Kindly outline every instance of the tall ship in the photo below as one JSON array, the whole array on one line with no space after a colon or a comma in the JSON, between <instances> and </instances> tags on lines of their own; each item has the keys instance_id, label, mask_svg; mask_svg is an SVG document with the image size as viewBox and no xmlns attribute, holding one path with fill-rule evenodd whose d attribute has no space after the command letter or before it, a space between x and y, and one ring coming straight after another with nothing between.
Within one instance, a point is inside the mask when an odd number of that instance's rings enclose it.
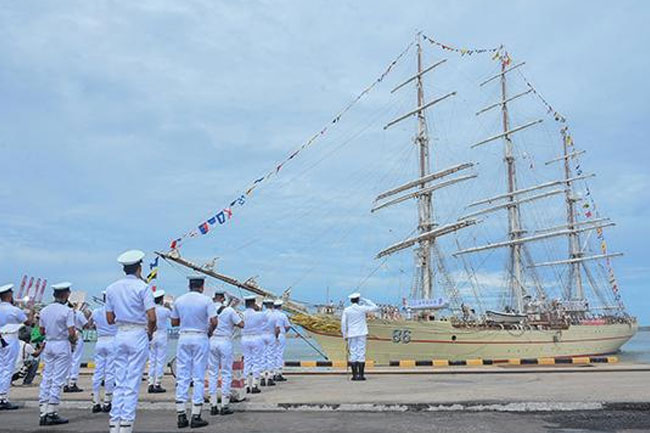
<instances>
[{"instance_id":1,"label":"tall ship","mask_svg":"<svg viewBox=\"0 0 650 433\"><path fill-rule=\"evenodd\" d=\"M414 92L413 105L395 118L388 119L382 128L386 131L410 121L415 125L414 138L403 146L415 147L417 156L411 177L378 194L371 206L371 213L389 212L409 206L416 217L410 233L377 253L376 260L389 261L398 255L413 254L412 283L408 294L393 305L381 305L380 311L369 316L367 357L382 365L400 359L439 360L538 358L589 356L615 353L638 331L637 319L629 315L622 301L611 259L622 254L608 251L603 232L615 223L597 213L586 181L594 175L583 171L579 158L585 151L576 147L567 125L520 72L525 62L515 63L502 46L489 52L499 68L476 85L497 99L475 109L476 130L489 133L472 143L457 143L452 165L440 166L440 159L451 160L430 136L429 126L449 101L459 96L453 89L427 100L426 83L442 71L447 59L440 58L426 65L423 57L424 44L433 43L457 52L419 33L413 45L415 54L413 75L395 85L391 92ZM276 295L252 280L242 281L181 257L178 248L158 255L244 290L264 296L283 298L292 320L316 340L330 360L346 360L346 345L340 333L341 305L326 304L314 309L291 299L290 291ZM545 135L541 146L529 146L525 136L545 121L555 124L557 136ZM539 98L545 108L544 116L529 118L517 112L527 98ZM533 151L552 155L538 167L533 167ZM372 299L372 287L366 287L363 293Z\"/></svg>"}]
</instances>

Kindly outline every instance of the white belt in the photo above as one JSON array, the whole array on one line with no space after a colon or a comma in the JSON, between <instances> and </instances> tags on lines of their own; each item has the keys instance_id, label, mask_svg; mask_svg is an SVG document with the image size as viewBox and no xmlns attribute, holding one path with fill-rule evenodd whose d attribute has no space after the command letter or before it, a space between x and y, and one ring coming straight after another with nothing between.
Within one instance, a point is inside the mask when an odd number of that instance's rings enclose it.
<instances>
[{"instance_id":1,"label":"white belt","mask_svg":"<svg viewBox=\"0 0 650 433\"><path fill-rule=\"evenodd\" d=\"M179 333L179 334L184 335L200 335L202 334L207 336L207 332L206 331L192 330L181 330Z\"/></svg>"},{"instance_id":2,"label":"white belt","mask_svg":"<svg viewBox=\"0 0 650 433\"><path fill-rule=\"evenodd\" d=\"M122 331L145 330L145 325L143 324L134 324L127 323L123 324L117 324L118 331Z\"/></svg>"},{"instance_id":3,"label":"white belt","mask_svg":"<svg viewBox=\"0 0 650 433\"><path fill-rule=\"evenodd\" d=\"M229 340L229 342L232 338L231 336L219 335L212 335L212 339Z\"/></svg>"},{"instance_id":4,"label":"white belt","mask_svg":"<svg viewBox=\"0 0 650 433\"><path fill-rule=\"evenodd\" d=\"M108 336L99 336L97 337L97 341L101 341L114 340L115 336L111 335L106 335Z\"/></svg>"}]
</instances>

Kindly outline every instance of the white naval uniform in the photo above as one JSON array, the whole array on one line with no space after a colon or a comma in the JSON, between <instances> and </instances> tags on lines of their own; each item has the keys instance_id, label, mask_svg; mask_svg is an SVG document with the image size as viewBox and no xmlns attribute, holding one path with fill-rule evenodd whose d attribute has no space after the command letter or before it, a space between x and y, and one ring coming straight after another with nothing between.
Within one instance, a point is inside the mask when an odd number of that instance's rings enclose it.
<instances>
[{"instance_id":1,"label":"white naval uniform","mask_svg":"<svg viewBox=\"0 0 650 433\"><path fill-rule=\"evenodd\" d=\"M77 331L77 341L72 352L72 356L71 367L68 376L68 383L72 384L77 382L79 376L81 361L84 349L83 328L87 325L88 321L82 312L78 310L73 310L74 314L75 327Z\"/></svg>"},{"instance_id":2,"label":"white naval uniform","mask_svg":"<svg viewBox=\"0 0 650 433\"><path fill-rule=\"evenodd\" d=\"M136 415L136 409L141 381L148 354L149 341L146 328L147 324L146 311L155 308L152 292L146 283L133 275L128 275L110 285L106 290L105 311L115 313L115 320L118 330L114 339L115 357L114 365L115 371L115 386L110 417L110 426L122 426L127 429L133 425Z\"/></svg>"},{"instance_id":3,"label":"white naval uniform","mask_svg":"<svg viewBox=\"0 0 650 433\"><path fill-rule=\"evenodd\" d=\"M286 346L286 329L290 327L290 323L286 314L277 308L274 312L276 316L276 324L280 329L280 333L277 339L275 346L275 357L274 368L277 374L280 374L284 366L284 354Z\"/></svg>"},{"instance_id":4,"label":"white naval uniform","mask_svg":"<svg viewBox=\"0 0 650 433\"><path fill-rule=\"evenodd\" d=\"M268 379L274 369L275 363L275 342L276 344L275 330L277 318L272 308L268 308L262 312L265 316L265 322L263 326L261 337L264 345L262 353L262 369L264 377Z\"/></svg>"},{"instance_id":5,"label":"white naval uniform","mask_svg":"<svg viewBox=\"0 0 650 433\"><path fill-rule=\"evenodd\" d=\"M73 310L66 305L55 302L43 308L40 313L39 326L45 330L45 347L41 356L44 365L39 392L39 401L42 415L55 413L60 400L61 392L71 365L71 345L69 339L69 328L75 326Z\"/></svg>"},{"instance_id":6,"label":"white naval uniform","mask_svg":"<svg viewBox=\"0 0 650 433\"><path fill-rule=\"evenodd\" d=\"M377 311L379 307L371 301L361 298L358 304L355 303L345 308L341 318L341 329L343 337L348 340L349 352L349 362L365 362L366 340L368 333L368 329L366 321L366 314L372 312Z\"/></svg>"},{"instance_id":7,"label":"white naval uniform","mask_svg":"<svg viewBox=\"0 0 650 433\"><path fill-rule=\"evenodd\" d=\"M191 291L181 296L175 300L171 314L171 318L180 320L179 338L177 345L177 357L176 398L177 412L184 412L190 386L190 382L194 382L192 400L193 404L192 415L199 415L203 400L205 372L207 364L209 349L208 328L210 319L217 316L215 305L210 298L196 291Z\"/></svg>"},{"instance_id":8,"label":"white naval uniform","mask_svg":"<svg viewBox=\"0 0 650 433\"><path fill-rule=\"evenodd\" d=\"M216 407L218 378L219 372L221 372L221 392L223 405L227 407L230 397L232 378L233 352L232 338L235 326L241 323L242 319L231 306L221 307L221 311L218 314L218 324L210 340L209 371L209 393L212 405Z\"/></svg>"},{"instance_id":9,"label":"white naval uniform","mask_svg":"<svg viewBox=\"0 0 650 433\"><path fill-rule=\"evenodd\" d=\"M104 306L94 310L92 314L92 318L97 334L97 341L95 345L95 352L94 357L95 367L92 380L93 404L99 404L99 394L102 381L104 381L104 403L107 404L111 402L115 383L115 371L114 367L115 349L114 342L117 331L117 326L108 324Z\"/></svg>"},{"instance_id":10,"label":"white naval uniform","mask_svg":"<svg viewBox=\"0 0 650 433\"><path fill-rule=\"evenodd\" d=\"M23 322L27 321L27 316L22 310L7 302L0 302L0 333L7 344L5 348L0 348L0 401L6 400L10 389L13 372L19 353L19 347L18 332Z\"/></svg>"},{"instance_id":11,"label":"white naval uniform","mask_svg":"<svg viewBox=\"0 0 650 433\"><path fill-rule=\"evenodd\" d=\"M241 340L242 350L244 357L244 374L247 380L252 373L253 384L257 386L262 368L262 361L261 357L264 345L261 335L263 326L266 320L264 313L256 311L251 308L247 308L244 312L244 327L242 331L242 336Z\"/></svg>"},{"instance_id":12,"label":"white naval uniform","mask_svg":"<svg viewBox=\"0 0 650 433\"><path fill-rule=\"evenodd\" d=\"M150 344L149 359L149 385L160 385L162 381L167 356L168 338L168 326L171 310L161 305L156 305L157 330L154 334Z\"/></svg>"}]
</instances>

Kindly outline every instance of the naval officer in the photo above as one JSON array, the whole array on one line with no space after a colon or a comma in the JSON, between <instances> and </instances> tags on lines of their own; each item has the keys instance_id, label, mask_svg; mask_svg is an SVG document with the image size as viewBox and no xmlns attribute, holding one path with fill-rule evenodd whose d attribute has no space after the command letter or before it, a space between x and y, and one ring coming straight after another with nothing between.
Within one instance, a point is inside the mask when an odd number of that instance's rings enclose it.
<instances>
[{"instance_id":1,"label":"naval officer","mask_svg":"<svg viewBox=\"0 0 650 433\"><path fill-rule=\"evenodd\" d=\"M366 314L378 310L378 306L368 299L362 299L360 293L354 293L348 296L352 305L345 308L341 318L341 329L343 338L347 340L349 353L348 354L348 359L351 364L353 375L352 380L366 380L364 375L365 367L365 362L366 340L368 333L368 329L366 321Z\"/></svg>"},{"instance_id":2,"label":"naval officer","mask_svg":"<svg viewBox=\"0 0 650 433\"><path fill-rule=\"evenodd\" d=\"M203 294L204 276L189 276L189 292L176 299L174 303L171 315L172 326L180 327L177 348L177 357L176 404L178 423L178 428L184 428L188 426L195 428L207 426L208 422L201 418L201 411L204 398L204 381L209 349L209 339L218 323L216 309L211 299ZM191 381L193 384L193 390L191 416L191 420L188 424L186 412L186 405Z\"/></svg>"},{"instance_id":3,"label":"naval officer","mask_svg":"<svg viewBox=\"0 0 650 433\"><path fill-rule=\"evenodd\" d=\"M275 362L274 356L275 352L275 344L278 332L276 328L276 317L273 308L273 300L268 298L263 300L263 313L265 317L265 322L262 329L261 337L263 345L262 356L262 371L261 386L275 386L272 374L274 368Z\"/></svg>"},{"instance_id":4,"label":"naval officer","mask_svg":"<svg viewBox=\"0 0 650 433\"><path fill-rule=\"evenodd\" d=\"M171 310L163 305L165 292L164 290L160 289L153 293L154 300L156 304L155 308L157 321L156 330L150 344L149 356L148 393L164 393L167 391L161 386L165 364L167 357L168 337L167 333L169 320L171 314Z\"/></svg>"},{"instance_id":5,"label":"naval officer","mask_svg":"<svg viewBox=\"0 0 650 433\"><path fill-rule=\"evenodd\" d=\"M244 328L244 322L234 309L226 304L225 293L222 289L217 289L214 294L214 300L218 316L218 324L210 340L209 371L209 390L211 409L211 415L228 415L233 413L229 406L231 390L233 359L233 351L232 338L235 327ZM221 374L221 403L219 406L217 391L219 371Z\"/></svg>"},{"instance_id":6,"label":"naval officer","mask_svg":"<svg viewBox=\"0 0 650 433\"><path fill-rule=\"evenodd\" d=\"M123 267L125 277L111 284L106 290L106 300L105 307L108 324L116 324L118 329L114 340L115 354L115 386L112 407L110 413L109 429L111 433L132 433L135 418L140 384L147 358L149 343L156 328L155 306L151 290L142 278L142 261L145 255L141 250L129 250L120 255L117 260Z\"/></svg>"},{"instance_id":7,"label":"naval officer","mask_svg":"<svg viewBox=\"0 0 650 433\"><path fill-rule=\"evenodd\" d=\"M245 297L244 326L242 333L241 343L244 360L244 374L246 378L246 386L247 392L254 393L261 393L259 387L262 364L262 353L264 346L261 335L262 329L265 323L265 316L259 309L256 303L256 298L253 294Z\"/></svg>"},{"instance_id":8,"label":"naval officer","mask_svg":"<svg viewBox=\"0 0 650 433\"><path fill-rule=\"evenodd\" d=\"M79 376L82 355L84 351L83 329L87 328L88 322L83 312L78 309L78 305L74 306L70 303L69 306L73 310L75 322L75 327L77 331L77 342L71 356L71 367L67 379L67 383L64 387L63 392L70 393L82 392L84 390L78 387L77 383Z\"/></svg>"},{"instance_id":9,"label":"naval officer","mask_svg":"<svg viewBox=\"0 0 650 433\"><path fill-rule=\"evenodd\" d=\"M95 328L97 336L94 358L95 366L92 381L92 396L93 404L92 413L104 412L108 413L111 409L115 378L114 359L114 342L117 331L117 327L107 322L105 306L101 306L93 311L90 322L90 326ZM103 381L104 385L104 406L101 405L100 389ZM106 298L105 292L102 292L102 300L105 302Z\"/></svg>"},{"instance_id":10,"label":"naval officer","mask_svg":"<svg viewBox=\"0 0 650 433\"><path fill-rule=\"evenodd\" d=\"M279 299L274 301L274 313L276 316L276 325L278 332L274 346L274 377L275 381L280 382L286 381L282 373L284 365L284 354L286 346L286 334L289 330L291 326L287 316L282 310L283 301Z\"/></svg>"},{"instance_id":11,"label":"naval officer","mask_svg":"<svg viewBox=\"0 0 650 433\"><path fill-rule=\"evenodd\" d=\"M70 294L71 282L62 282L52 286L55 302L45 307L40 313L40 333L45 336L45 347L41 357L44 365L39 393L40 419L39 425L44 426L66 424L68 420L59 416L57 412L57 408L60 402L61 392L71 365L71 357L72 349L77 341L77 333L75 328L74 313L67 303Z\"/></svg>"},{"instance_id":12,"label":"naval officer","mask_svg":"<svg viewBox=\"0 0 650 433\"><path fill-rule=\"evenodd\" d=\"M18 333L22 324L28 320L27 315L19 308L13 305L13 284L7 284L0 287L0 338L2 338L2 342L0 350L0 410L13 410L19 407L8 401L8 395L15 364L19 354L20 348Z\"/></svg>"}]
</instances>

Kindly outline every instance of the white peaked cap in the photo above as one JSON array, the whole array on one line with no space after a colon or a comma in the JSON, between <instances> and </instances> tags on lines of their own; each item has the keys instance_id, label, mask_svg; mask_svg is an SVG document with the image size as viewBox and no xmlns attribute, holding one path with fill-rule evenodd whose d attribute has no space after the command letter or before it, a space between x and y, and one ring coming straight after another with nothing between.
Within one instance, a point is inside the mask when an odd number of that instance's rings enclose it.
<instances>
[{"instance_id":1,"label":"white peaked cap","mask_svg":"<svg viewBox=\"0 0 650 433\"><path fill-rule=\"evenodd\" d=\"M72 283L68 282L62 282L51 285L52 289L56 291L63 290L70 290L72 286Z\"/></svg>"},{"instance_id":2,"label":"white peaked cap","mask_svg":"<svg viewBox=\"0 0 650 433\"><path fill-rule=\"evenodd\" d=\"M11 284L8 284L0 286L0 293L4 293L9 291L13 289L14 285L14 284L9 283Z\"/></svg>"},{"instance_id":3,"label":"white peaked cap","mask_svg":"<svg viewBox=\"0 0 650 433\"><path fill-rule=\"evenodd\" d=\"M217 288L216 290L215 288L213 295L225 295L225 293L226 293L224 289Z\"/></svg>"},{"instance_id":4,"label":"white peaked cap","mask_svg":"<svg viewBox=\"0 0 650 433\"><path fill-rule=\"evenodd\" d=\"M207 278L203 275L198 274L188 275L187 279L191 281L192 280L203 280L203 281Z\"/></svg>"},{"instance_id":5,"label":"white peaked cap","mask_svg":"<svg viewBox=\"0 0 650 433\"><path fill-rule=\"evenodd\" d=\"M165 295L165 291L163 289L159 289L154 292L153 293L154 298L158 298L163 296Z\"/></svg>"},{"instance_id":6,"label":"white peaked cap","mask_svg":"<svg viewBox=\"0 0 650 433\"><path fill-rule=\"evenodd\" d=\"M132 265L141 262L145 256L145 253L139 250L128 250L120 255L117 259L118 263L125 265Z\"/></svg>"},{"instance_id":7,"label":"white peaked cap","mask_svg":"<svg viewBox=\"0 0 650 433\"><path fill-rule=\"evenodd\" d=\"M244 299L245 301L256 300L256 295L248 295L244 297Z\"/></svg>"},{"instance_id":8,"label":"white peaked cap","mask_svg":"<svg viewBox=\"0 0 650 433\"><path fill-rule=\"evenodd\" d=\"M273 302L274 306L281 306L283 305L283 301L279 299Z\"/></svg>"},{"instance_id":9,"label":"white peaked cap","mask_svg":"<svg viewBox=\"0 0 650 433\"><path fill-rule=\"evenodd\" d=\"M261 302L264 304L273 304L274 301L272 299L266 298Z\"/></svg>"},{"instance_id":10,"label":"white peaked cap","mask_svg":"<svg viewBox=\"0 0 650 433\"><path fill-rule=\"evenodd\" d=\"M358 292L356 292L351 294L347 297L350 299L354 299L362 297L360 296L362 295Z\"/></svg>"}]
</instances>

